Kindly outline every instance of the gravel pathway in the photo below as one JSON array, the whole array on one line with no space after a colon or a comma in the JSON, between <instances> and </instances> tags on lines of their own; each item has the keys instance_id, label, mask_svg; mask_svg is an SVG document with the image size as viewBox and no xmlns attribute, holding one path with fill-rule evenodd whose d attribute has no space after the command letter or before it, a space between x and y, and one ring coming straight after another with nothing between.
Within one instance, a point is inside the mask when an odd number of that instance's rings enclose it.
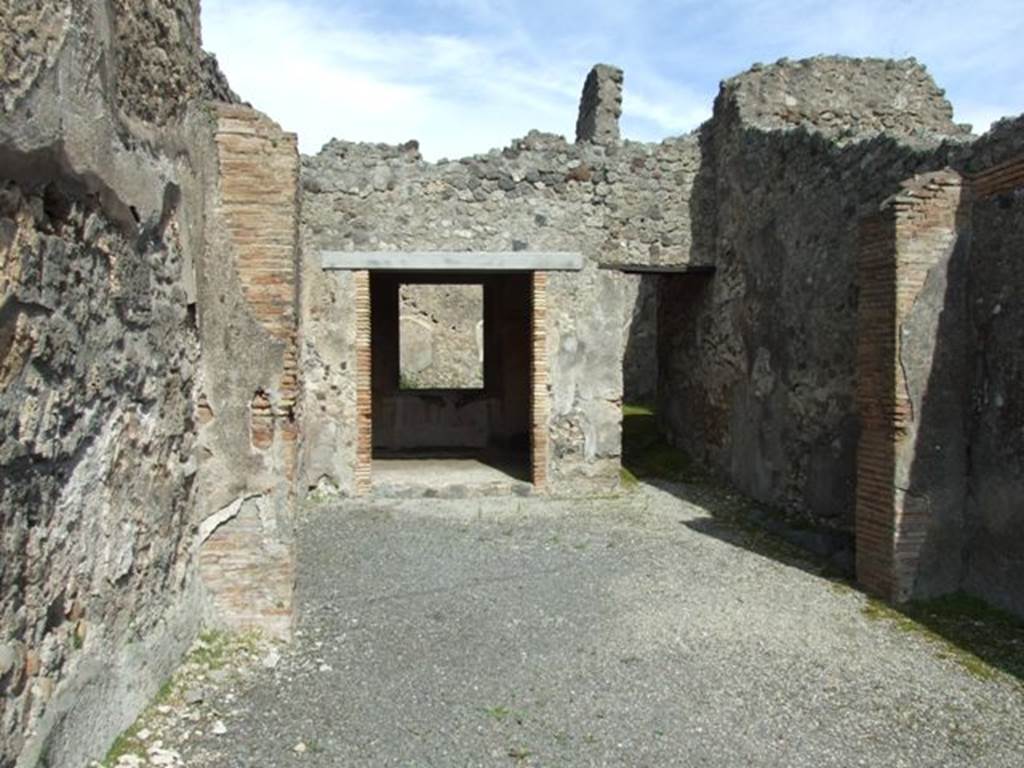
<instances>
[{"instance_id":1,"label":"gravel pathway","mask_svg":"<svg viewBox=\"0 0 1024 768\"><path fill-rule=\"evenodd\" d=\"M177 746L188 766L830 766L1024 766L1024 689L1013 678L978 679L945 654L937 642L864 615L864 597L812 573L727 543L703 510L648 486L623 498L571 501L530 499L400 500L333 504L304 512L299 541L300 635L271 670L260 666L245 686L220 703L224 727Z\"/></svg>"}]
</instances>

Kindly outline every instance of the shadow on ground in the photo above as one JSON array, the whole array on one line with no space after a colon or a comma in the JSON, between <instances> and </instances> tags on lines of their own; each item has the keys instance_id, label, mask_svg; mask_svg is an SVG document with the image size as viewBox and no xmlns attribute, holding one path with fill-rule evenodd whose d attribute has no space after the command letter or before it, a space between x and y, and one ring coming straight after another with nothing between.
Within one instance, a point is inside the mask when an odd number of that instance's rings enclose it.
<instances>
[{"instance_id":1,"label":"shadow on ground","mask_svg":"<svg viewBox=\"0 0 1024 768\"><path fill-rule=\"evenodd\" d=\"M686 522L688 528L832 581L836 589L860 590L854 580L854 538L847 532L812 527L738 493L681 451L669 445L660 432L654 412L647 406L625 405L623 411L623 484L627 487L644 482L705 510L710 516ZM992 678L998 669L1024 683L1024 621L999 610L974 597L959 593L925 601L915 601L894 607L870 597L862 610L868 618L892 622L900 631L923 635L939 642L938 655L953 658L978 678Z\"/></svg>"}]
</instances>

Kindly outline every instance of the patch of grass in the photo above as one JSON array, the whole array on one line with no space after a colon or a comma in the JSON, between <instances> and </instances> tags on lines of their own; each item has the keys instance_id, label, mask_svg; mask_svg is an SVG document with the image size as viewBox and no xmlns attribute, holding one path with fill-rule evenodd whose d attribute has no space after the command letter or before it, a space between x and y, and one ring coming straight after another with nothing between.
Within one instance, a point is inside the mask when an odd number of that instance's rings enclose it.
<instances>
[{"instance_id":1,"label":"patch of grass","mask_svg":"<svg viewBox=\"0 0 1024 768\"><path fill-rule=\"evenodd\" d=\"M211 670L221 669L225 665L229 638L225 633L217 631L206 631L201 634L195 648L188 657L188 661L204 666Z\"/></svg>"},{"instance_id":2,"label":"patch of grass","mask_svg":"<svg viewBox=\"0 0 1024 768\"><path fill-rule=\"evenodd\" d=\"M335 488L325 485L323 486L318 486L308 491L303 500L303 508L310 508L318 506L334 499L340 496L340 492Z\"/></svg>"},{"instance_id":3,"label":"patch of grass","mask_svg":"<svg viewBox=\"0 0 1024 768\"><path fill-rule=\"evenodd\" d=\"M640 481L629 469L624 466L620 470L620 485L626 489L631 489L637 487Z\"/></svg>"},{"instance_id":4,"label":"patch of grass","mask_svg":"<svg viewBox=\"0 0 1024 768\"><path fill-rule=\"evenodd\" d=\"M146 745L138 738L138 734L149 726L154 716L156 709L170 701L177 691L176 678L172 676L164 681L153 700L132 726L117 737L101 763L102 768L114 768L122 756L133 755L142 758L146 758Z\"/></svg>"},{"instance_id":5,"label":"patch of grass","mask_svg":"<svg viewBox=\"0 0 1024 768\"><path fill-rule=\"evenodd\" d=\"M137 734L141 729L141 725L137 723L117 737L117 738L105 757L101 762L102 768L114 768L123 756L133 755L144 758L146 754L144 745L137 739Z\"/></svg>"},{"instance_id":6,"label":"patch of grass","mask_svg":"<svg viewBox=\"0 0 1024 768\"><path fill-rule=\"evenodd\" d=\"M152 701L133 724L115 739L107 754L100 764L101 768L114 768L122 756L133 755L146 759L146 746L137 735L144 730L150 730L159 719L158 712L160 707L179 700L183 693L191 683L197 667L201 670L214 671L236 663L240 655L258 653L263 637L257 632L235 634L219 631L205 631L199 636L192 649L183 660L178 670L162 684Z\"/></svg>"},{"instance_id":7,"label":"patch of grass","mask_svg":"<svg viewBox=\"0 0 1024 768\"><path fill-rule=\"evenodd\" d=\"M507 753L509 757L517 761L523 761L530 757L533 753L528 748L515 746L510 748Z\"/></svg>"},{"instance_id":8,"label":"patch of grass","mask_svg":"<svg viewBox=\"0 0 1024 768\"><path fill-rule=\"evenodd\" d=\"M623 404L623 414L624 418L639 416L653 416L654 412L653 407L641 404Z\"/></svg>"},{"instance_id":9,"label":"patch of grass","mask_svg":"<svg viewBox=\"0 0 1024 768\"><path fill-rule=\"evenodd\" d=\"M862 610L864 615L872 619L889 621L901 631L920 635L938 644L937 656L954 660L973 676L983 680L994 680L1001 671L1017 679L1024 686L1024 621L993 607L974 597L961 593L957 593L929 600L913 601L896 608L874 599L869 600Z\"/></svg>"},{"instance_id":10,"label":"patch of grass","mask_svg":"<svg viewBox=\"0 0 1024 768\"><path fill-rule=\"evenodd\" d=\"M623 410L622 443L623 485L631 488L638 480L647 478L667 480L672 482L689 483L699 482L705 477L685 453L669 445L660 432L654 412L649 406L625 404Z\"/></svg>"},{"instance_id":11,"label":"patch of grass","mask_svg":"<svg viewBox=\"0 0 1024 768\"><path fill-rule=\"evenodd\" d=\"M522 724L525 719L526 715L525 711L512 709L504 706L495 706L484 710L485 714L498 722L503 722L510 719L515 721L518 724Z\"/></svg>"},{"instance_id":12,"label":"patch of grass","mask_svg":"<svg viewBox=\"0 0 1024 768\"><path fill-rule=\"evenodd\" d=\"M205 667L211 671L221 669L230 661L232 657L240 652L256 652L260 642L260 635L256 633L233 634L215 630L209 630L200 634L199 639L192 650L186 658L185 662Z\"/></svg>"}]
</instances>

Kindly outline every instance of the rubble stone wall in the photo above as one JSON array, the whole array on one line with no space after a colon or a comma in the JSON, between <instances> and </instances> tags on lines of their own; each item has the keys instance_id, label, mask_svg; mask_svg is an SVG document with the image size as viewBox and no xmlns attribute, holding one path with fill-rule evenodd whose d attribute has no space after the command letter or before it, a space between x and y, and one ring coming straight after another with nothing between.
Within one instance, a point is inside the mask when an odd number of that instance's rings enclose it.
<instances>
[{"instance_id":1,"label":"rubble stone wall","mask_svg":"<svg viewBox=\"0 0 1024 768\"><path fill-rule=\"evenodd\" d=\"M962 177L954 171L945 170L908 179L877 213L863 222L858 274L860 290L856 384L861 433L857 459L857 571L860 582L873 592L898 601L956 591L962 575L961 548L968 455L965 429L968 349L965 336L966 316L964 300L966 242L962 235L966 223Z\"/></svg>"},{"instance_id":2,"label":"rubble stone wall","mask_svg":"<svg viewBox=\"0 0 1024 768\"><path fill-rule=\"evenodd\" d=\"M783 59L771 65L755 64L750 70L723 82L720 98L735 105L743 122L763 130L783 130L802 127L838 142L858 141L866 135L885 133L892 136L918 137L930 134L967 136L970 132L969 126L953 124L953 107L923 65L912 58L899 60L829 56L819 56L800 60Z\"/></svg>"},{"instance_id":3,"label":"rubble stone wall","mask_svg":"<svg viewBox=\"0 0 1024 768\"><path fill-rule=\"evenodd\" d=\"M673 442L724 473L755 499L841 528L853 525L858 414L853 400L858 292L856 276L857 222L862 214L875 208L913 174L945 166L963 131L951 122L951 108L917 64L825 58L759 68L724 83L711 121L704 126L702 175L695 184L696 211L713 212L693 219L694 250L713 253L714 277L686 290L696 308L665 308L659 322L659 412ZM920 120L900 111L905 107L922 115ZM881 78L868 88L868 77ZM840 131L834 117L843 116Z\"/></svg>"},{"instance_id":4,"label":"rubble stone wall","mask_svg":"<svg viewBox=\"0 0 1024 768\"><path fill-rule=\"evenodd\" d=\"M1019 502L1024 465L1019 390L1024 353L1020 335L1021 223L1018 205L1024 183L1024 120L1008 120L951 158L952 169L907 180L876 216L864 221L861 260L860 346L857 375L862 429L858 473L858 576L869 589L893 599L925 598L961 589L1018 614L1024 613L1021 547L1024 542L1024 519Z\"/></svg>"},{"instance_id":5,"label":"rubble stone wall","mask_svg":"<svg viewBox=\"0 0 1024 768\"><path fill-rule=\"evenodd\" d=\"M964 167L973 183L974 201L970 211L970 254L966 278L967 340L972 353L968 375L972 385L966 398L969 415L967 433L970 449L967 502L964 518L963 539L964 589L1019 615L1024 615L1024 448L1024 118L1003 121L973 146Z\"/></svg>"},{"instance_id":6,"label":"rubble stone wall","mask_svg":"<svg viewBox=\"0 0 1024 768\"><path fill-rule=\"evenodd\" d=\"M194 637L203 612L200 584L195 576L197 469L194 391L199 355L194 267L205 255L205 188L209 179L213 121L200 101L224 86L214 61L200 49L198 3L164 1L144 4L94 0L16 0L0 9L2 101L0 109L0 512L3 534L0 556L0 766L81 765L101 755L156 691Z\"/></svg>"},{"instance_id":7,"label":"rubble stone wall","mask_svg":"<svg viewBox=\"0 0 1024 768\"><path fill-rule=\"evenodd\" d=\"M408 284L400 286L399 301L399 333L402 389L479 389L483 387L484 343L484 293L482 285L439 285Z\"/></svg>"},{"instance_id":8,"label":"rubble stone wall","mask_svg":"<svg viewBox=\"0 0 1024 768\"><path fill-rule=\"evenodd\" d=\"M618 483L624 354L639 293L639 280L602 267L620 264L687 264L695 258L690 227L690 194L699 170L699 148L695 136L672 139L660 144L571 144L560 137L534 132L505 149L457 161L423 162L415 144L392 146L330 142L316 157L303 157L303 367L307 383L303 481L309 487L325 482L349 490L355 457L353 363L346 328L352 328L353 296L350 276L324 272L319 265L319 250L569 250L585 254L583 273L551 273L547 285L547 336L550 402L549 487L555 492L576 487L611 487Z\"/></svg>"}]
</instances>

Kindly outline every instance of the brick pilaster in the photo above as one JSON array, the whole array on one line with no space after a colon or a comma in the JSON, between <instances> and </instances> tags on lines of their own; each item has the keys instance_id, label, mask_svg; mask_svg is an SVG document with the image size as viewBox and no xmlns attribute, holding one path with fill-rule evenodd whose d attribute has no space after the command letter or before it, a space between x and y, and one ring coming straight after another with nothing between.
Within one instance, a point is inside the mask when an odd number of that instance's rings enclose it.
<instances>
[{"instance_id":1,"label":"brick pilaster","mask_svg":"<svg viewBox=\"0 0 1024 768\"><path fill-rule=\"evenodd\" d=\"M997 195L1006 194L1024 188L1024 156L1019 156L970 177L969 181L974 198L979 200L989 198Z\"/></svg>"},{"instance_id":2,"label":"brick pilaster","mask_svg":"<svg viewBox=\"0 0 1024 768\"><path fill-rule=\"evenodd\" d=\"M530 403L531 425L531 476L535 490L544 490L547 482L549 431L549 399L546 325L547 321L547 273L534 271L532 279L531 336L532 351L531 360L531 396Z\"/></svg>"},{"instance_id":3,"label":"brick pilaster","mask_svg":"<svg viewBox=\"0 0 1024 768\"><path fill-rule=\"evenodd\" d=\"M356 319L356 408L357 434L355 480L355 489L357 494L362 495L368 494L372 487L372 367L370 273L366 270L354 272Z\"/></svg>"},{"instance_id":4,"label":"brick pilaster","mask_svg":"<svg viewBox=\"0 0 1024 768\"><path fill-rule=\"evenodd\" d=\"M218 104L216 141L220 170L220 210L232 247L242 291L251 314L269 334L285 345L284 362L276 392L254 392L251 408L252 447L262 450L270 449L277 435L283 442L283 472L293 480L297 457L298 425L297 411L301 378L298 367L298 193L299 159L296 134L284 132L271 119L244 105Z\"/></svg>"},{"instance_id":5,"label":"brick pilaster","mask_svg":"<svg viewBox=\"0 0 1024 768\"><path fill-rule=\"evenodd\" d=\"M877 214L861 222L858 262L859 287L856 400L862 426L857 459L856 527L858 580L870 591L897 602L912 597L920 556L932 522L928 504L908 504L906 496L914 463L920 404L913 401L901 355L901 329L910 317L930 272L948 261L959 235L963 184L958 174L947 170L906 181L902 192L890 199Z\"/></svg>"}]
</instances>

